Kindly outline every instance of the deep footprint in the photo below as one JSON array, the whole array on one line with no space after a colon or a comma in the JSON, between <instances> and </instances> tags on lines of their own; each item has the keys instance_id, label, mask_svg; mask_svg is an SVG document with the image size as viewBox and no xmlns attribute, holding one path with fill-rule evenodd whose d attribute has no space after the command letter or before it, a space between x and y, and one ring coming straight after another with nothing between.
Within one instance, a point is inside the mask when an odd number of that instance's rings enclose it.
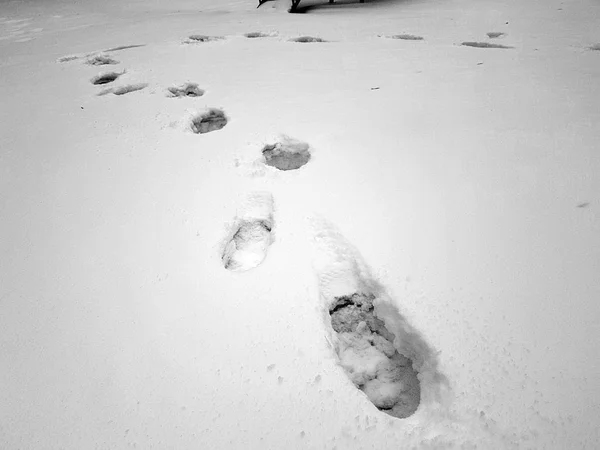
<instances>
[{"instance_id":1,"label":"deep footprint","mask_svg":"<svg viewBox=\"0 0 600 450\"><path fill-rule=\"evenodd\" d=\"M420 404L420 384L411 360L399 354L394 345L395 335L387 329L384 322L375 315L373 304L375 296L371 294L356 293L350 296L336 297L329 310L332 326L339 339L338 356L351 381L366 394L370 401L379 409L397 418L405 418L414 414Z\"/></svg>"},{"instance_id":2,"label":"deep footprint","mask_svg":"<svg viewBox=\"0 0 600 450\"><path fill-rule=\"evenodd\" d=\"M275 33L252 32L251 32L247 33L246 33L243 35L247 38L259 38L270 37L275 36Z\"/></svg>"},{"instance_id":3,"label":"deep footprint","mask_svg":"<svg viewBox=\"0 0 600 450\"><path fill-rule=\"evenodd\" d=\"M417 41L424 40L424 38L420 36L408 34L399 34L397 35L393 35L388 37L392 39L406 40Z\"/></svg>"},{"instance_id":4,"label":"deep footprint","mask_svg":"<svg viewBox=\"0 0 600 450\"><path fill-rule=\"evenodd\" d=\"M328 41L318 37L306 36L300 36L302 37L298 37L289 39L289 41L293 42L306 43L323 43Z\"/></svg>"},{"instance_id":5,"label":"deep footprint","mask_svg":"<svg viewBox=\"0 0 600 450\"><path fill-rule=\"evenodd\" d=\"M203 134L222 129L229 122L224 112L220 109L212 108L205 113L197 115L192 118L190 125L191 130L196 134Z\"/></svg>"},{"instance_id":6,"label":"deep footprint","mask_svg":"<svg viewBox=\"0 0 600 450\"><path fill-rule=\"evenodd\" d=\"M222 36L218 36L198 35L193 35L189 36L187 41L185 41L186 43L203 42L210 42L223 40L226 39Z\"/></svg>"},{"instance_id":7,"label":"deep footprint","mask_svg":"<svg viewBox=\"0 0 600 450\"><path fill-rule=\"evenodd\" d=\"M262 153L265 160L265 164L283 171L298 169L308 163L311 157L308 144L304 142L283 136L278 143L266 145L263 149Z\"/></svg>"},{"instance_id":8,"label":"deep footprint","mask_svg":"<svg viewBox=\"0 0 600 450\"><path fill-rule=\"evenodd\" d=\"M469 42L462 42L461 45L464 46L479 48L485 48L506 49L510 49L514 48L514 47L502 45L500 44L495 44L484 42L473 42L467 41Z\"/></svg>"},{"instance_id":9,"label":"deep footprint","mask_svg":"<svg viewBox=\"0 0 600 450\"><path fill-rule=\"evenodd\" d=\"M350 380L369 400L378 409L396 418L406 418L415 413L421 405L440 402L449 389L446 377L439 372L436 352L430 347L420 333L402 315L384 287L376 281L359 253L332 225L321 219L311 220L314 237L314 251L313 266L317 272L320 295L329 317L325 325L340 365Z\"/></svg>"},{"instance_id":10,"label":"deep footprint","mask_svg":"<svg viewBox=\"0 0 600 450\"><path fill-rule=\"evenodd\" d=\"M273 213L273 199L271 193L257 192L248 196L237 216L231 237L227 241L221 257L223 266L230 271L243 272L254 268L260 265L266 257L268 249L272 242L272 232L274 224Z\"/></svg>"},{"instance_id":11,"label":"deep footprint","mask_svg":"<svg viewBox=\"0 0 600 450\"><path fill-rule=\"evenodd\" d=\"M168 97L176 98L179 97L198 97L203 96L205 92L199 88L198 84L194 83L187 83L179 86L175 86L167 88L168 93L167 94Z\"/></svg>"},{"instance_id":12,"label":"deep footprint","mask_svg":"<svg viewBox=\"0 0 600 450\"><path fill-rule=\"evenodd\" d=\"M95 85L102 85L107 84L113 82L119 77L123 74L121 73L113 72L109 72L97 76L91 79L91 83Z\"/></svg>"}]
</instances>

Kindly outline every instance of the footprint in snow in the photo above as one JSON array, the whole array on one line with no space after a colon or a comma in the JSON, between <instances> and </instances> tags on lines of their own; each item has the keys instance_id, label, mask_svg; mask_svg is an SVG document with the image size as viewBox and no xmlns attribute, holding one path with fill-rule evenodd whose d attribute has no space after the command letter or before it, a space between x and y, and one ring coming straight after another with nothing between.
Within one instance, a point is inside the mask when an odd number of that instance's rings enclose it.
<instances>
[{"instance_id":1,"label":"footprint in snow","mask_svg":"<svg viewBox=\"0 0 600 450\"><path fill-rule=\"evenodd\" d=\"M191 119L189 127L194 134L203 134L222 129L228 123L228 119L222 110L216 108L212 108L205 112L194 115Z\"/></svg>"},{"instance_id":2,"label":"footprint in snow","mask_svg":"<svg viewBox=\"0 0 600 450\"><path fill-rule=\"evenodd\" d=\"M298 169L306 164L310 161L311 155L309 149L309 145L305 142L301 141L285 136L281 136L277 142L270 144L264 146L262 152L265 164L283 171L294 170Z\"/></svg>"},{"instance_id":3,"label":"footprint in snow","mask_svg":"<svg viewBox=\"0 0 600 450\"><path fill-rule=\"evenodd\" d=\"M147 87L149 85L146 83L136 83L138 84L133 84L121 86L116 88L112 88L106 89L99 93L98 96L102 96L111 93L118 96L124 95L133 92L141 90Z\"/></svg>"},{"instance_id":4,"label":"footprint in snow","mask_svg":"<svg viewBox=\"0 0 600 450\"><path fill-rule=\"evenodd\" d=\"M421 36L414 35L410 34L397 34L399 35L396 35L386 36L391 39L403 40L416 41L421 41L425 39Z\"/></svg>"},{"instance_id":5,"label":"footprint in snow","mask_svg":"<svg viewBox=\"0 0 600 450\"><path fill-rule=\"evenodd\" d=\"M277 35L277 33L275 32L263 33L265 32L248 32L250 33L246 33L243 35L247 38L259 38L272 37Z\"/></svg>"},{"instance_id":6,"label":"footprint in snow","mask_svg":"<svg viewBox=\"0 0 600 450\"><path fill-rule=\"evenodd\" d=\"M91 57L86 60L86 64L95 66L106 65L114 65L119 63L120 62L116 60L105 55L96 55L92 57Z\"/></svg>"},{"instance_id":7,"label":"footprint in snow","mask_svg":"<svg viewBox=\"0 0 600 450\"><path fill-rule=\"evenodd\" d=\"M269 173L274 174L279 171L290 171L300 169L312 159L312 149L309 144L300 140L285 135L269 136L257 143L251 143L246 150L235 157L235 166L239 169L241 174L251 177L262 177Z\"/></svg>"},{"instance_id":8,"label":"footprint in snow","mask_svg":"<svg viewBox=\"0 0 600 450\"><path fill-rule=\"evenodd\" d=\"M302 36L298 37L289 39L290 42L309 43L320 43L329 42L319 37L305 36Z\"/></svg>"},{"instance_id":9,"label":"footprint in snow","mask_svg":"<svg viewBox=\"0 0 600 450\"><path fill-rule=\"evenodd\" d=\"M104 73L94 77L90 80L92 84L97 85L103 85L108 84L113 82L122 75L123 75L124 72L120 73L114 72L108 72Z\"/></svg>"},{"instance_id":10,"label":"footprint in snow","mask_svg":"<svg viewBox=\"0 0 600 450\"><path fill-rule=\"evenodd\" d=\"M274 205L272 194L265 192L256 192L249 195L238 212L231 232L225 243L221 258L224 267L230 271L241 272L247 271L260 265L266 257L268 249L273 241L272 234L274 223L273 213Z\"/></svg>"},{"instance_id":11,"label":"footprint in snow","mask_svg":"<svg viewBox=\"0 0 600 450\"><path fill-rule=\"evenodd\" d=\"M69 62L79 59L83 56L79 55L67 55L62 57L61 57L56 60L58 63L62 63Z\"/></svg>"},{"instance_id":12,"label":"footprint in snow","mask_svg":"<svg viewBox=\"0 0 600 450\"><path fill-rule=\"evenodd\" d=\"M339 364L355 387L363 392L376 408L396 418L405 418L414 414L423 402L439 401L439 396L448 385L445 377L438 371L436 354L421 335L398 310L394 302L386 293L386 289L374 280L358 251L342 237L338 231L324 220L312 220L315 253L314 266L317 272L323 307L328 314L326 329L335 350Z\"/></svg>"},{"instance_id":13,"label":"footprint in snow","mask_svg":"<svg viewBox=\"0 0 600 450\"><path fill-rule=\"evenodd\" d=\"M511 49L515 47L502 45L500 44L496 44L484 42L478 42L466 41L461 43L462 47L463 46L478 48L483 48L504 49Z\"/></svg>"},{"instance_id":14,"label":"footprint in snow","mask_svg":"<svg viewBox=\"0 0 600 450\"><path fill-rule=\"evenodd\" d=\"M190 35L187 40L183 42L187 44L196 43L202 43L220 41L225 39L225 37L221 36L196 35Z\"/></svg>"},{"instance_id":15,"label":"footprint in snow","mask_svg":"<svg viewBox=\"0 0 600 450\"><path fill-rule=\"evenodd\" d=\"M172 98L191 97L199 97L204 95L205 91L199 88L198 84L194 83L187 83L178 86L174 86L167 88L167 96Z\"/></svg>"}]
</instances>

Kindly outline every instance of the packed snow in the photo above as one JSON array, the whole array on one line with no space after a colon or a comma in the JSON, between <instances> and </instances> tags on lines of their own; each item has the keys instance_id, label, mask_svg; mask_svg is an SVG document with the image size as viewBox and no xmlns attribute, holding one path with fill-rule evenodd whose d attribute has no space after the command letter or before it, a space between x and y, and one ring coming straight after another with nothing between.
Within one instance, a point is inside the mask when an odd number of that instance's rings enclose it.
<instances>
[{"instance_id":1,"label":"packed snow","mask_svg":"<svg viewBox=\"0 0 600 450\"><path fill-rule=\"evenodd\" d=\"M526 449L595 449L600 441L600 218L598 214L600 186L600 4L591 0L441 0L302 0L290 15L291 1L207 0L4 1L0 10L0 449L425 449L429 448Z\"/></svg>"}]
</instances>

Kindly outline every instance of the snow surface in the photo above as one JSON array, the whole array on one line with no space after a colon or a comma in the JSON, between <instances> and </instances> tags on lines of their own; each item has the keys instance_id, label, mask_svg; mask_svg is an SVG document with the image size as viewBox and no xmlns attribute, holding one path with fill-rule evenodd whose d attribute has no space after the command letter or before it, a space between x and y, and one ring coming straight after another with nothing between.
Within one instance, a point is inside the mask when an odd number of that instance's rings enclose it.
<instances>
[{"instance_id":1,"label":"snow surface","mask_svg":"<svg viewBox=\"0 0 600 450\"><path fill-rule=\"evenodd\" d=\"M600 198L600 106L600 4L591 0L444 0L301 1L302 14L287 14L284 0L262 4L247 0L130 0L124 1L10 0L0 2L0 449L190 449L597 448L600 437L600 320ZM398 420L380 411L351 382L338 362L328 322L327 295L356 291L353 283L366 280L379 290L381 314L415 338L405 350L423 356L421 406L412 417ZM221 251L245 199L252 192L269 192L273 198L274 238L261 265L244 273L224 269ZM310 144L311 160L300 169L282 172L261 163L261 150L280 133ZM229 121L223 129L199 135L189 131L190 118L210 108L223 109ZM202 97L170 98L168 88L197 82ZM89 80L111 70L122 74L114 83L95 87ZM472 48L462 42L494 43L513 48ZM119 64L89 65L103 55ZM190 38L199 35L225 37L204 43ZM305 35L325 42L289 42ZM106 87L126 94L97 96ZM400 35L420 36L423 40L391 39ZM323 282L323 268L336 275ZM506 33L493 40L486 33Z\"/></svg>"}]
</instances>

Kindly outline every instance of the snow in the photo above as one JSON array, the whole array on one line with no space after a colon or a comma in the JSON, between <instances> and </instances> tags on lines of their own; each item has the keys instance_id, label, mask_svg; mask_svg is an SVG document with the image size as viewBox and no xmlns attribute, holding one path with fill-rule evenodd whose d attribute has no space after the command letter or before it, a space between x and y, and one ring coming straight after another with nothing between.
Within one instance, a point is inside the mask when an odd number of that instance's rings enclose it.
<instances>
[{"instance_id":1,"label":"snow","mask_svg":"<svg viewBox=\"0 0 600 450\"><path fill-rule=\"evenodd\" d=\"M0 6L0 348L0 447L8 449L153 448L275 449L518 448L596 448L599 441L600 221L598 217L600 60L600 6L592 1L550 0L348 1L302 0L303 14L288 14L285 0L258 3L245 0L139 0L92 2L10 0ZM405 331L393 345L414 362L423 391L418 411L404 420L379 411L346 375L336 352L328 301L366 289L376 294L375 311L389 329ZM271 245L260 239L250 270L234 272L223 267L223 251L254 192L273 198ZM310 160L299 169L282 171L265 165L262 150L282 134L310 146ZM190 120L211 109L223 111L228 121L222 129L201 134L190 132ZM170 98L169 87L196 86L204 95ZM115 82L96 86L89 81L107 71L121 74ZM472 48L462 42L497 44L511 48ZM320 38L323 42L289 42L299 37ZM202 43L190 36L224 37ZM106 87L124 94L98 96ZM118 64L94 65L111 58Z\"/></svg>"}]
</instances>

